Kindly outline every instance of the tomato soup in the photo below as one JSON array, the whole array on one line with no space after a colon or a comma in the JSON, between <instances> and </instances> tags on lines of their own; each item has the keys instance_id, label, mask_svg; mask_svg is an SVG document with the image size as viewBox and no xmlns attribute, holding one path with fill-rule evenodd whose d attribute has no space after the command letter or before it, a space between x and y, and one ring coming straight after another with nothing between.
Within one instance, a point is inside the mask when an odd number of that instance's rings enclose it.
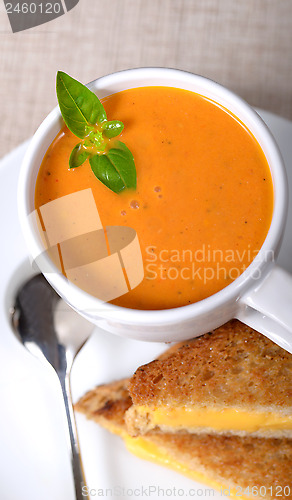
<instances>
[{"instance_id":1,"label":"tomato soup","mask_svg":"<svg viewBox=\"0 0 292 500\"><path fill-rule=\"evenodd\" d=\"M197 94L179 89L164 87L144 87L124 91L110 96L102 100L109 120L121 120L124 124L124 129L119 139L126 144L134 156L137 173L137 191L125 190L117 195L96 179L87 160L82 166L70 170L68 164L71 151L79 141L66 127L62 129L51 145L41 165L36 185L35 196L36 208L62 196L91 187L103 226L126 226L135 229L139 239L144 265L144 279L137 287L112 302L117 305L138 309L164 309L182 306L202 300L224 288L239 276L256 256L264 241L270 226L273 208L273 189L270 170L262 150L253 136L237 118L217 104Z\"/></svg>"}]
</instances>

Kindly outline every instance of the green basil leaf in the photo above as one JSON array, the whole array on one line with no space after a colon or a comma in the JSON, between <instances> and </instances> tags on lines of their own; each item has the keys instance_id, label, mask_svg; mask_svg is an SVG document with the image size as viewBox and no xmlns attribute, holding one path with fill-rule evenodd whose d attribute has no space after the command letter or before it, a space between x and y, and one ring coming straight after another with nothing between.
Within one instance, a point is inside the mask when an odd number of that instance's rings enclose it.
<instances>
[{"instance_id":1,"label":"green basil leaf","mask_svg":"<svg viewBox=\"0 0 292 500\"><path fill-rule=\"evenodd\" d=\"M102 131L104 136L108 138L112 138L118 136L122 131L124 127L124 125L121 121L115 120L113 121L107 121L103 124L102 125Z\"/></svg>"},{"instance_id":2,"label":"green basil leaf","mask_svg":"<svg viewBox=\"0 0 292 500\"><path fill-rule=\"evenodd\" d=\"M124 143L120 141L116 141L114 147L109 150L107 154L108 157L119 173L125 184L126 188L136 189L136 181L137 183L136 175L136 171L134 159L132 153Z\"/></svg>"},{"instance_id":3,"label":"green basil leaf","mask_svg":"<svg viewBox=\"0 0 292 500\"><path fill-rule=\"evenodd\" d=\"M65 73L58 70L57 77L56 88L58 100L62 116L67 126L73 134L80 138L84 138L90 131L97 122L101 123L106 120L106 113L101 103L95 94L82 84Z\"/></svg>"},{"instance_id":4,"label":"green basil leaf","mask_svg":"<svg viewBox=\"0 0 292 500\"><path fill-rule=\"evenodd\" d=\"M92 157L89 161L93 172L96 177L105 185L114 192L118 193L125 188L125 184L117 171L106 154L102 154L100 155L96 155Z\"/></svg>"},{"instance_id":5,"label":"green basil leaf","mask_svg":"<svg viewBox=\"0 0 292 500\"><path fill-rule=\"evenodd\" d=\"M86 152L82 147L82 143L78 143L73 149L70 156L69 161L69 165L70 169L78 167L82 165L86 160L90 154L91 153Z\"/></svg>"},{"instance_id":6,"label":"green basil leaf","mask_svg":"<svg viewBox=\"0 0 292 500\"><path fill-rule=\"evenodd\" d=\"M104 184L110 189L116 193L118 193L126 188L136 188L136 171L133 157L130 151L124 143L118 141L114 148L110 149L107 153L93 156L89 161L94 175Z\"/></svg>"}]
</instances>

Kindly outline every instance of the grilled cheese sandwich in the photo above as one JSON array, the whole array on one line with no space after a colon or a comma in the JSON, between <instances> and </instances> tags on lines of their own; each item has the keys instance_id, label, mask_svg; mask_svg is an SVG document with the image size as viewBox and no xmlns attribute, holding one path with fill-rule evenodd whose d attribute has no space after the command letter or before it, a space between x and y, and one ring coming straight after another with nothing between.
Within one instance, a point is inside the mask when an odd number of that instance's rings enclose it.
<instances>
[{"instance_id":1,"label":"grilled cheese sandwich","mask_svg":"<svg viewBox=\"0 0 292 500\"><path fill-rule=\"evenodd\" d=\"M129 433L134 436L144 434L150 431L159 429L165 432L176 432L184 430L191 433L210 433L241 436L248 435L263 437L292 437L292 355L262 335L234 319L213 332L183 343L173 346L157 359L139 368L129 382L129 390L133 404L126 414L126 421Z\"/></svg>"},{"instance_id":2,"label":"grilled cheese sandwich","mask_svg":"<svg viewBox=\"0 0 292 500\"><path fill-rule=\"evenodd\" d=\"M266 439L246 437L216 435L198 435L185 432L176 433L149 432L143 436L133 437L128 434L125 419L125 413L131 406L131 399L126 389L127 381L123 380L115 383L98 387L86 394L76 405L75 409L114 433L122 437L128 449L140 458L165 466L222 492L227 489L233 498L244 499L248 498L242 493L253 487L265 489L264 498L270 499L275 498L276 487L285 488L286 498L292 498L292 481L291 477L292 463L292 441L288 439ZM263 498L260 493L258 498Z\"/></svg>"}]
</instances>

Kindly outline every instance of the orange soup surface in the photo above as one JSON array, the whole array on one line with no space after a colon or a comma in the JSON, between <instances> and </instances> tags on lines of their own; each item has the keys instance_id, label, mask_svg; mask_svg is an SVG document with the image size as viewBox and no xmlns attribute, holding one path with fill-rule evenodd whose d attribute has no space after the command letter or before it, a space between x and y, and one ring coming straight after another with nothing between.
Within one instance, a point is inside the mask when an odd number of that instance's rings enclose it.
<instances>
[{"instance_id":1,"label":"orange soup surface","mask_svg":"<svg viewBox=\"0 0 292 500\"><path fill-rule=\"evenodd\" d=\"M139 239L144 265L144 279L137 287L112 302L117 305L138 309L164 309L182 306L199 301L223 289L241 274L255 257L264 242L271 222L273 207L273 189L270 170L262 150L253 136L239 120L219 105L197 94L183 90L165 87L145 87L127 90L102 99L109 120L121 120L124 124L124 130L118 138L126 144L134 156L137 173L137 191L126 190L116 195L96 179L87 160L82 166L70 170L68 164L71 151L79 141L66 127L61 130L48 150L40 168L35 190L35 207L38 208L52 200L83 189L91 188L103 226L127 226L136 230Z\"/></svg>"}]
</instances>

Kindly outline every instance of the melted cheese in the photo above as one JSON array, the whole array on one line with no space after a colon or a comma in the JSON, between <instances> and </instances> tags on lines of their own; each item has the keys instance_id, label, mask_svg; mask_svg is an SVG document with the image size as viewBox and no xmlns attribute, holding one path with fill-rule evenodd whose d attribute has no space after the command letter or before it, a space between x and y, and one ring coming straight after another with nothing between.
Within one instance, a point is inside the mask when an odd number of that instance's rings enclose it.
<instances>
[{"instance_id":1,"label":"melted cheese","mask_svg":"<svg viewBox=\"0 0 292 500\"><path fill-rule=\"evenodd\" d=\"M192 469L187 465L176 460L168 454L166 450L156 445L146 438L139 437L137 438L130 437L129 435L123 435L126 446L130 452L143 459L168 467L190 478L191 479L204 484L214 489L218 490L222 493L223 490L228 491L228 496L236 497L238 499L245 499L248 497L242 496L238 496L238 493L235 489L225 486L217 481L210 478L204 474L196 471Z\"/></svg>"},{"instance_id":2,"label":"melted cheese","mask_svg":"<svg viewBox=\"0 0 292 500\"><path fill-rule=\"evenodd\" d=\"M190 430L197 427L213 429L217 431L226 431L224 430L251 432L275 430L292 430L292 417L270 412L252 412L229 408L219 410L205 407L199 408L184 407L178 408L171 408L164 406L154 409L144 406L139 406L137 409L138 414L142 416L147 415L147 419L151 424L151 426L159 426L163 428L186 428Z\"/></svg>"},{"instance_id":3,"label":"melted cheese","mask_svg":"<svg viewBox=\"0 0 292 500\"><path fill-rule=\"evenodd\" d=\"M158 446L149 439L142 437L131 437L127 432L124 427L107 422L106 428L111 432L118 435L123 439L128 450L137 457L164 466L190 478L195 481L202 483L212 488L221 492L221 495L230 496L240 500L249 500L245 495L239 496L238 491L234 488L228 487L200 472L191 469L187 464L177 461L175 458L168 454L166 449Z\"/></svg>"}]
</instances>

